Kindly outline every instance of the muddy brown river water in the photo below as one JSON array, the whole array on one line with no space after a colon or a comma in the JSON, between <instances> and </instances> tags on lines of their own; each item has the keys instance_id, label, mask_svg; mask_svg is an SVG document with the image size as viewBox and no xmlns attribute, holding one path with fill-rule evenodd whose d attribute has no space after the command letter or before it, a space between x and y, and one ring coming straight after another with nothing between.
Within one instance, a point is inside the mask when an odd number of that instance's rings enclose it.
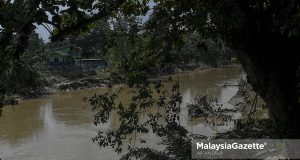
<instances>
[{"instance_id":1,"label":"muddy brown river water","mask_svg":"<svg viewBox=\"0 0 300 160\"><path fill-rule=\"evenodd\" d=\"M107 91L107 88L94 88L83 90L61 93L44 98L26 100L22 100L19 105L13 108L10 106L5 107L0 118L0 159L3 160L99 160L113 160L121 157L110 148L105 148L99 149L97 145L91 142L91 138L95 136L99 130L104 130L115 127L118 123L118 118L112 116L108 124L95 127L93 123L92 113L89 106L82 101L82 97L91 96L95 93L103 93ZM237 82L244 74L241 67L214 69L203 71L193 71L179 74L180 84L180 91L183 97L183 101L181 115L181 125L185 126L190 132L209 136L222 131L229 129L225 127L212 127L203 123L199 119L190 119L187 113L186 104L192 102L195 96L206 94L212 97L218 98L219 103L232 107L227 102L237 91L237 87L220 87L225 84L237 84ZM147 141L147 146L154 148L159 148L159 138L151 135L138 135ZM124 94L122 100L127 101L126 94Z\"/></svg>"}]
</instances>

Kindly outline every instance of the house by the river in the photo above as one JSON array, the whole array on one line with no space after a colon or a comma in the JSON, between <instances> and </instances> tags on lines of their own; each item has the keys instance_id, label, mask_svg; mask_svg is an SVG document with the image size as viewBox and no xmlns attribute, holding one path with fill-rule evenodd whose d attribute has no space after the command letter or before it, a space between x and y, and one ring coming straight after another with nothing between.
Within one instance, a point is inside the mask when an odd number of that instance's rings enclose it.
<instances>
[{"instance_id":1,"label":"house by the river","mask_svg":"<svg viewBox=\"0 0 300 160\"><path fill-rule=\"evenodd\" d=\"M48 56L48 70L55 71L68 71L72 70L72 71L76 70L76 71L80 70L81 73L82 69L84 71L95 69L105 69L107 66L107 61L102 59L91 59L93 58L87 59L81 59L80 53L78 49L74 46L73 45L69 45L64 47L58 48L52 51Z\"/></svg>"},{"instance_id":2,"label":"house by the river","mask_svg":"<svg viewBox=\"0 0 300 160\"><path fill-rule=\"evenodd\" d=\"M66 68L75 66L75 62L78 57L79 57L79 52L78 54L75 50L75 47L70 45L71 46L67 46L59 48L54 50L49 54L48 61L48 66L51 68Z\"/></svg>"}]
</instances>

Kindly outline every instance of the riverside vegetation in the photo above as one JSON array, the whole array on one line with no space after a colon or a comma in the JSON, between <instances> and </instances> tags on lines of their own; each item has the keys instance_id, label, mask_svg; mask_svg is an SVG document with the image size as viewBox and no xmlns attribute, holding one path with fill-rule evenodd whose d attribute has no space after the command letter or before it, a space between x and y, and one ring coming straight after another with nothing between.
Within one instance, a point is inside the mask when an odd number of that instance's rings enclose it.
<instances>
[{"instance_id":1,"label":"riverside vegetation","mask_svg":"<svg viewBox=\"0 0 300 160\"><path fill-rule=\"evenodd\" d=\"M285 1L267 0L237 0L219 1L215 0L205 1L192 0L188 1L181 0L175 1L155 0L133 1L129 0L95 1L76 1L72 0L52 1L1 1L0 2L0 100L2 108L6 98L16 94L29 94L44 84L35 68L37 63L36 54L29 53L47 53L45 52L26 52L31 36L37 25L43 26L50 32L52 41L71 40L70 35L77 36L96 27L100 19L103 23L110 22L107 28L113 31L98 37L108 37L103 49L96 49L99 57L103 53L110 59L113 67L112 80L121 81L131 89L134 95L130 104L116 103L119 92L111 91L104 94L97 94L93 97L86 98L95 112L95 124L101 124L107 122L112 112L116 112L120 117L120 126L115 129L100 133L92 140L102 147L111 146L118 153L122 151L121 146L123 141L130 134L152 132L163 139L168 148L162 152L147 148L132 147L123 159L129 159L133 157L144 159L190 159L190 153L187 149L191 137L187 131L179 122L182 99L178 79L174 81L174 85L171 91L166 91L160 81L148 81L158 72L170 66L180 67L190 62L196 64L201 59L210 62L215 66L220 62L213 58L217 55L221 60L228 59L230 50L237 54L232 59L237 59L242 65L247 75L247 80L257 94L254 99L253 106L257 103L258 96L265 101L272 123L266 128L266 132L253 132L258 136L264 137L268 133L275 133L281 138L300 138L300 111L299 94L300 71L299 42L300 35L299 26L300 22L299 11L300 2L296 0ZM217 46L222 54L216 54L209 48ZM141 119L139 115L144 112L148 113L147 119ZM151 108L158 109L155 113L148 112ZM247 124L253 121L248 117ZM205 58L203 53L209 53ZM46 26L51 25L53 29Z\"/></svg>"}]
</instances>

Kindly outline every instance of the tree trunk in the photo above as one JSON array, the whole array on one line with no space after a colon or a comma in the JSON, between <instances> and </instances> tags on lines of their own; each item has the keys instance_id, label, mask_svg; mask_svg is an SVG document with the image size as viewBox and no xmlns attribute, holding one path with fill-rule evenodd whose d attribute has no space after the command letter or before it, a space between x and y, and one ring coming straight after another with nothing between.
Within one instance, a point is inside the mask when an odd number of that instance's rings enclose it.
<instances>
[{"instance_id":1,"label":"tree trunk","mask_svg":"<svg viewBox=\"0 0 300 160\"><path fill-rule=\"evenodd\" d=\"M268 105L270 116L277 125L282 138L300 138L300 98L299 89L300 85L299 70L299 56L294 52L293 47L280 45L266 45L261 42L262 45L257 47L254 51L255 52L239 54L238 56L247 74L247 80L252 86L254 91L260 95Z\"/></svg>"}]
</instances>

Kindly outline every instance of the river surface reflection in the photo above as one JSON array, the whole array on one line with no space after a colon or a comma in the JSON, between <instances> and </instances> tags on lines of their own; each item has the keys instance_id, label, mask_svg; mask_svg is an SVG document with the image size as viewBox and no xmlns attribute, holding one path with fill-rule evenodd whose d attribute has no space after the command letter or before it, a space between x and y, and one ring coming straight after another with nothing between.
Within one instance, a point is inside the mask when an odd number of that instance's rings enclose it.
<instances>
[{"instance_id":1,"label":"river surface reflection","mask_svg":"<svg viewBox=\"0 0 300 160\"><path fill-rule=\"evenodd\" d=\"M97 160L107 160L120 158L120 155L116 154L111 148L103 148L100 150L97 145L92 143L90 139L96 135L97 131L115 127L118 123L117 117L112 117L109 123L101 126L95 127L93 123L92 113L88 105L82 101L83 97L91 96L95 93L103 93L109 90L106 88L93 88L77 91L57 94L45 98L26 100L21 101L20 104L13 108L9 106L5 107L0 118L0 159L5 160L19 160L23 159L34 160L72 160L76 159ZM240 77L245 75L240 67L215 69L204 71L193 71L179 74L180 84L180 91L183 97L183 102L181 116L181 125L185 126L188 130L196 134L200 134L209 136L227 128L222 128L212 127L199 121L199 119L190 119L187 114L186 104L192 102L195 96L206 94L212 97L218 98L219 103L230 106L227 102L237 91L237 87L229 87L225 88L220 86L227 84L236 84ZM137 135L147 140L147 145L157 149L158 138L153 135ZM171 84L166 84L166 87L171 87ZM127 100L126 95L123 100Z\"/></svg>"}]
</instances>

